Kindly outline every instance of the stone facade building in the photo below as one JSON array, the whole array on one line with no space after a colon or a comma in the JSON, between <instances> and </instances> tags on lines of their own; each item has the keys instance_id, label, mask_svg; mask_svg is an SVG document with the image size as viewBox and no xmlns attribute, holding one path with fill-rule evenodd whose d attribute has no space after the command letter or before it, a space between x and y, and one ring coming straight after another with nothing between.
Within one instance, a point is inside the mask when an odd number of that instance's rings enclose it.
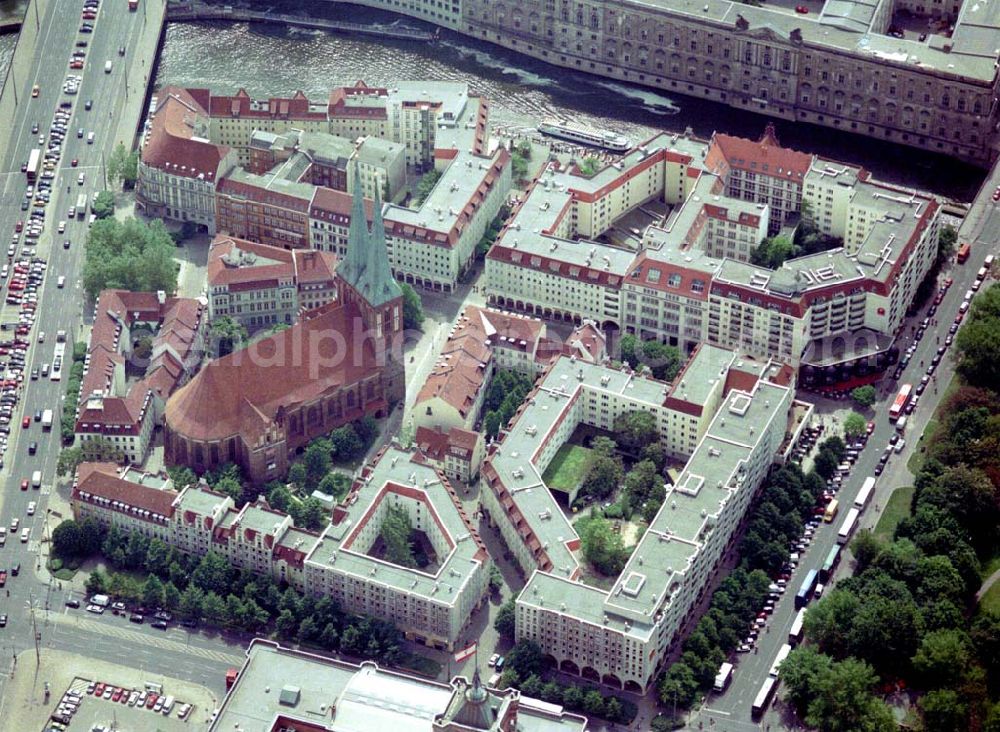
<instances>
[{"instance_id":1,"label":"stone facade building","mask_svg":"<svg viewBox=\"0 0 1000 732\"><path fill-rule=\"evenodd\" d=\"M612 3L578 0L531 0L519 3L473 0L449 7L433 1L361 0L360 4L419 18L558 66L719 102L728 106L791 121L806 122L941 153L982 164L990 162L998 112L997 35L1000 31L1000 11L977 3L964 3L957 12L925 2L905 3L906 10L929 19L930 34L925 39L889 37L894 5L851 0L804 16L784 7L758 7L722 0L707 3L624 0Z\"/></svg>"}]
</instances>

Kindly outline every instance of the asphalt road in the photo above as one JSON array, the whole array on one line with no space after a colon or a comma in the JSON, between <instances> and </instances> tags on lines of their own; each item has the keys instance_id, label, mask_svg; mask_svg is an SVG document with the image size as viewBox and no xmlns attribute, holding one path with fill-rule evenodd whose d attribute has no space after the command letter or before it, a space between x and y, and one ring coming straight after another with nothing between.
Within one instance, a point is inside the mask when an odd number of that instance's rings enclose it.
<instances>
[{"instance_id":1,"label":"asphalt road","mask_svg":"<svg viewBox=\"0 0 1000 732\"><path fill-rule=\"evenodd\" d=\"M73 111L37 251L48 263L31 334L22 391L11 425L10 441L0 476L0 522L9 529L13 517L31 529L30 541L21 544L19 535L10 535L0 551L0 568L9 570L20 563L19 577L10 575L0 598L0 612L8 615L8 625L0 630L0 689L16 654L19 666L31 664L35 646L32 625L37 628L40 646L92 655L162 674L202 683L222 695L225 669L240 663L246 639L229 639L174 627L165 632L128 623L124 618L96 616L63 607L66 597L57 582L48 584L35 575L60 444L58 424L64 399L65 381L29 380L31 369L52 361L58 329L68 332L66 376L71 362L72 344L82 324L83 297L80 280L87 221L67 217L79 193L91 194L103 188L102 155L110 156L123 105L126 65L117 50L124 45L128 54L142 31L143 11L129 13L125 0L102 0L93 34L78 33L83 0L54 0L40 17L39 41L30 74L19 73L18 104L13 120L5 120L1 133L11 136L5 157L0 163L0 230L8 242L18 220L27 221L29 212L19 210L28 181L20 168L34 148L41 147L31 129L35 123L46 135L60 101L73 100ZM48 408L55 412L54 430L45 433L34 420L28 429L21 429L21 417ZM85 69L70 71L68 62L78 40L87 40ZM19 483L37 469L43 472L42 489L21 492ZM61 90L67 74L83 76L77 95L67 95ZM17 319L18 306L3 305L0 323ZM34 517L25 513L30 500L39 503ZM66 235L56 234L58 221L67 221ZM27 454L30 441L39 442L37 455ZM59 275L66 276L65 289L56 288ZM76 184L80 172L86 172L85 185ZM112 73L104 73L105 61L112 60ZM31 90L38 83L40 95L32 99ZM83 109L87 99L93 99L92 111ZM87 132L96 135L93 144L87 144ZM2 331L2 339L13 337L13 331ZM76 129L84 128L83 139L76 138ZM63 249L62 240L72 241L70 249ZM39 331L46 334L44 343L38 343ZM70 167L73 157L79 159L79 167Z\"/></svg>"},{"instance_id":2,"label":"asphalt road","mask_svg":"<svg viewBox=\"0 0 1000 732\"><path fill-rule=\"evenodd\" d=\"M950 276L954 279L934 317L937 324L927 329L898 383L886 378L879 388L879 402L873 407L875 428L837 495L841 512L831 524L821 523L810 546L803 554L785 592L768 621L768 631L760 635L756 653L737 655L732 683L724 694L711 694L694 718L709 728L709 720L715 720L712 728L736 732L744 730L785 728L781 709L773 704L760 722L751 719L751 707L766 678L782 644L786 643L795 616L794 597L809 569L820 569L830 550L837 542L837 534L865 479L875 475L875 467L896 429L888 418L888 409L902 383L919 384L939 346L943 344L964 296L988 252L997 253L1000 239L1000 213L990 199L995 184L988 180L968 222L975 233L968 236L976 240L970 260L964 265L953 264L941 277ZM905 436L907 446L900 455L893 453L882 474L877 479L875 491L859 521L859 526L870 527L876 523L881 510L895 488L913 483L905 464L914 450L920 449L920 438L954 373L953 346L946 353L908 421ZM903 352L913 341L913 331L927 315L928 305L903 325L899 340ZM849 553L844 549L835 578L852 572Z\"/></svg>"}]
</instances>

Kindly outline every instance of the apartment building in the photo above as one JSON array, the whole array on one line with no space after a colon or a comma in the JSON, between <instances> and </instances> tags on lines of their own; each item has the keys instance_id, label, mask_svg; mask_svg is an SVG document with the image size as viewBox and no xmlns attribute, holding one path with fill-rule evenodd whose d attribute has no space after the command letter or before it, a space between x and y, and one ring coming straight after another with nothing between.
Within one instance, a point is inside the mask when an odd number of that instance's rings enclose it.
<instances>
[{"instance_id":1,"label":"apartment building","mask_svg":"<svg viewBox=\"0 0 1000 732\"><path fill-rule=\"evenodd\" d=\"M347 497L334 508L331 521L320 533L296 528L290 516L269 507L263 498L237 509L231 497L211 490L205 484L194 484L175 491L167 478L128 471L104 463L84 463L79 468L71 501L76 518L93 517L103 524L157 538L195 558L213 550L225 557L232 567L270 576L312 596L332 598L346 612L375 616L395 624L412 640L452 651L473 612L486 600L491 559L448 479L421 452L386 446L360 473ZM430 563L412 568L390 563L374 550L386 512L392 506L408 511L413 527L427 539L423 549Z\"/></svg>"},{"instance_id":2,"label":"apartment building","mask_svg":"<svg viewBox=\"0 0 1000 732\"><path fill-rule=\"evenodd\" d=\"M812 164L813 156L780 146L773 125L769 123L760 139L755 141L716 132L712 135L704 161L705 167L720 176L724 183L726 196L767 205L771 212L767 234L774 235L785 225L792 224L798 219L802 206L804 179Z\"/></svg>"},{"instance_id":3,"label":"apartment building","mask_svg":"<svg viewBox=\"0 0 1000 732\"><path fill-rule=\"evenodd\" d=\"M918 285L929 270L937 242L939 206L931 196L874 181L865 170L813 157L805 170L796 152L775 150L773 141L732 143L717 134L712 144L679 136L658 135L588 179L552 163L529 190L486 258L489 303L554 319L590 317L602 325L687 349L703 341L798 365L805 350L832 336L847 336L862 330L893 337ZM719 161L732 160L747 170L794 171L788 178L796 180L815 224L827 234L843 237L845 247L789 260L775 271L748 264L755 247L768 233L774 194L766 201L735 199L724 192L735 171ZM595 240L631 206L653 200L670 206L668 214L645 230L639 252ZM610 195L618 180L643 179L642 198ZM579 201L589 197L598 215L582 219L590 226L586 238L578 224ZM887 363L881 344L876 352L856 354L883 369ZM712 148L729 150L715 161L715 173L704 169ZM786 211L795 199L786 188L777 201L778 211ZM661 189L647 187L650 180L662 181ZM746 187L732 190L746 196Z\"/></svg>"},{"instance_id":4,"label":"apartment building","mask_svg":"<svg viewBox=\"0 0 1000 732\"><path fill-rule=\"evenodd\" d=\"M78 466L71 492L70 503L74 520L93 519L106 528L114 526L128 533L135 532L149 539L156 538L168 544L171 540L171 524L174 514L174 502L179 495L167 473L147 473L130 466L124 467L114 463L83 462Z\"/></svg>"},{"instance_id":5,"label":"apartment building","mask_svg":"<svg viewBox=\"0 0 1000 732\"><path fill-rule=\"evenodd\" d=\"M371 732L375 719L379 728L398 730L431 730L441 732L585 732L588 719L565 711L560 705L532 699L511 688L501 690L484 687L476 669L471 681L458 675L444 683L381 668L371 661L355 664L286 647L258 638L252 640L236 677L209 729L213 732L252 728L264 732L277 732L307 729L311 732ZM316 709L327 709L329 713L317 714Z\"/></svg>"},{"instance_id":6,"label":"apartment building","mask_svg":"<svg viewBox=\"0 0 1000 732\"><path fill-rule=\"evenodd\" d=\"M386 201L394 198L402 189L405 183L406 171L405 148L400 144L370 136L363 136L352 139L324 133L315 133L293 130L280 135L260 130L252 132L249 148L249 172L262 175L293 158L303 157L308 163L298 181L342 191L353 191L353 177L356 170L361 177L362 191L366 198L374 198L377 190ZM292 166L299 168L293 161Z\"/></svg>"},{"instance_id":7,"label":"apartment building","mask_svg":"<svg viewBox=\"0 0 1000 732\"><path fill-rule=\"evenodd\" d=\"M516 599L516 635L539 643L546 657L562 671L628 691L644 694L655 681L660 665L707 587L711 576L785 438L793 396L792 371L788 366L748 361L729 351L703 344L671 385L621 370L580 363L566 356L553 362L499 440L490 447L483 469L483 504L529 580ZM631 556L631 560L609 591L582 582L579 538L542 478L548 464L580 424L611 431L617 415L640 410L654 414L666 450L688 462Z\"/></svg>"},{"instance_id":8,"label":"apartment building","mask_svg":"<svg viewBox=\"0 0 1000 732\"><path fill-rule=\"evenodd\" d=\"M215 237L209 249L207 283L209 319L213 321L226 315L251 331L280 324L291 325L303 311L314 309L335 301L337 296L336 257L328 252L308 250L287 250L222 235Z\"/></svg>"},{"instance_id":9,"label":"apartment building","mask_svg":"<svg viewBox=\"0 0 1000 732\"><path fill-rule=\"evenodd\" d=\"M260 175L251 174L237 167L216 187L216 231L227 235L285 249L308 248L310 225L309 216L315 191L313 186L283 177L275 173Z\"/></svg>"},{"instance_id":10,"label":"apartment building","mask_svg":"<svg viewBox=\"0 0 1000 732\"><path fill-rule=\"evenodd\" d=\"M469 485L478 475L485 452L485 442L483 433L457 428L449 429L418 427L414 435L414 444L430 465L442 471L450 479Z\"/></svg>"},{"instance_id":11,"label":"apartment building","mask_svg":"<svg viewBox=\"0 0 1000 732\"><path fill-rule=\"evenodd\" d=\"M85 451L89 441L101 438L131 463L141 464L147 453L154 428L163 414L164 406L170 396L190 379L197 369L204 351L204 335L207 325L203 301L186 298L166 297L164 292L137 293L110 289L101 292L97 299L76 414L75 433ZM126 375L126 367L144 371L142 379L131 382Z\"/></svg>"},{"instance_id":12,"label":"apartment building","mask_svg":"<svg viewBox=\"0 0 1000 732\"><path fill-rule=\"evenodd\" d=\"M153 103L154 109L141 143L136 190L136 208L150 217L167 218L202 226L212 235L215 231L215 191L217 183L233 170L238 160L236 152L226 145L210 142L208 138L209 119L206 111L186 89L169 86L160 90Z\"/></svg>"}]
</instances>

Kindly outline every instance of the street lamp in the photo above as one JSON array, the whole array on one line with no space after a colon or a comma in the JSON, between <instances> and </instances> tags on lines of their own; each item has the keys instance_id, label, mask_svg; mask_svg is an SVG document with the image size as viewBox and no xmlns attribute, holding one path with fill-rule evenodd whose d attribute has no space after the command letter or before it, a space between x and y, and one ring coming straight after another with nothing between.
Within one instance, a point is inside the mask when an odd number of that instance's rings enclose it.
<instances>
[{"instance_id":1,"label":"street lamp","mask_svg":"<svg viewBox=\"0 0 1000 732\"><path fill-rule=\"evenodd\" d=\"M34 612L37 606L33 593L29 593L29 599L26 605L31 616L33 633L34 644L36 659L36 670L40 665L40 650L39 645L40 635L37 629L36 617Z\"/></svg>"}]
</instances>

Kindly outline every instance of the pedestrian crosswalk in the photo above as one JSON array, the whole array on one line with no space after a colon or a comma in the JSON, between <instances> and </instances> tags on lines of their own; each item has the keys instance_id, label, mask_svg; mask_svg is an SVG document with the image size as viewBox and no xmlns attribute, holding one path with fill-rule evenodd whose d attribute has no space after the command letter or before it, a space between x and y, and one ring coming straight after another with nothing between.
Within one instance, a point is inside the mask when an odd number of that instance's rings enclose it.
<instances>
[{"instance_id":1,"label":"pedestrian crosswalk","mask_svg":"<svg viewBox=\"0 0 1000 732\"><path fill-rule=\"evenodd\" d=\"M120 627L117 623L98 621L76 615L64 614L56 614L48 620L62 626L71 627L76 635L89 633L115 638L121 645L136 644L181 654L194 656L208 660L239 667L245 659L240 655L203 647L170 638L136 631L129 628Z\"/></svg>"}]
</instances>

